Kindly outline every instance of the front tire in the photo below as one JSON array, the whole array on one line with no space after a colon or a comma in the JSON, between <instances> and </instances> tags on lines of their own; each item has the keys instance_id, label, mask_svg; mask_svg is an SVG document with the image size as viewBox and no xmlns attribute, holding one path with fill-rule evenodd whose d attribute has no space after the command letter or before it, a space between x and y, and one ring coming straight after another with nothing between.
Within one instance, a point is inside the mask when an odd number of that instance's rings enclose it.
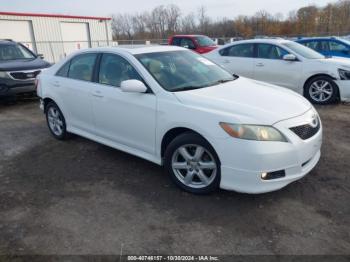
<instances>
[{"instance_id":1,"label":"front tire","mask_svg":"<svg viewBox=\"0 0 350 262\"><path fill-rule=\"evenodd\" d=\"M176 185L188 192L198 194L207 194L217 190L219 187L221 174L220 171L220 162L214 149L206 140L197 134L188 132L180 135L173 140L168 146L165 153L165 168Z\"/></svg>"},{"instance_id":2,"label":"front tire","mask_svg":"<svg viewBox=\"0 0 350 262\"><path fill-rule=\"evenodd\" d=\"M45 109L47 124L51 133L55 138L59 140L63 140L67 138L68 137L68 133L66 129L66 124L65 119L61 111L57 105L53 102L49 102Z\"/></svg>"},{"instance_id":3,"label":"front tire","mask_svg":"<svg viewBox=\"0 0 350 262\"><path fill-rule=\"evenodd\" d=\"M325 76L319 76L311 79L306 83L305 88L305 96L308 100L314 104L318 104L322 105L334 103L338 100L339 95L339 91L338 87L331 77Z\"/></svg>"}]
</instances>

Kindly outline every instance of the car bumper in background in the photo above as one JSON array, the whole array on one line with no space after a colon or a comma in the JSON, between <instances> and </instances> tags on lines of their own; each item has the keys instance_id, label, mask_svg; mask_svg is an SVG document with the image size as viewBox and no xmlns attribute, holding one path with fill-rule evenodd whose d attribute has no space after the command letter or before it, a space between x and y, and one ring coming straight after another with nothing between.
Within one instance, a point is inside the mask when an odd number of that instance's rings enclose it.
<instances>
[{"instance_id":1,"label":"car bumper in background","mask_svg":"<svg viewBox=\"0 0 350 262\"><path fill-rule=\"evenodd\" d=\"M290 183L303 177L311 171L319 161L321 153L322 135L322 126L314 136L304 141L289 129L290 128L304 122L306 117L301 116L280 122L274 126L286 135L290 142L267 142L251 141L231 138L221 139L217 150L221 163L221 179L220 188L228 190L233 190L238 192L255 194L273 191L284 187ZM268 180L262 179L262 173L283 172L283 176Z\"/></svg>"},{"instance_id":2,"label":"car bumper in background","mask_svg":"<svg viewBox=\"0 0 350 262\"><path fill-rule=\"evenodd\" d=\"M9 80L9 81L4 82L0 82L0 96L6 96L18 94L23 93L28 93L35 92L35 87L34 80L24 81Z\"/></svg>"},{"instance_id":3,"label":"car bumper in background","mask_svg":"<svg viewBox=\"0 0 350 262\"><path fill-rule=\"evenodd\" d=\"M338 80L334 82L338 85L338 86L340 94L340 100L345 102L349 102L350 100L350 80Z\"/></svg>"}]
</instances>

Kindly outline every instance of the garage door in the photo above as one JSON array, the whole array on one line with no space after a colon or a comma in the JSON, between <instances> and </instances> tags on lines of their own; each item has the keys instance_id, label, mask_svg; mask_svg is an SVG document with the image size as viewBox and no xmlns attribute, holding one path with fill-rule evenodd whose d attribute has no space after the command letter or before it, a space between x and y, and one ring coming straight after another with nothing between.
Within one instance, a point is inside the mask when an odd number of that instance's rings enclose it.
<instances>
[{"instance_id":1,"label":"garage door","mask_svg":"<svg viewBox=\"0 0 350 262\"><path fill-rule=\"evenodd\" d=\"M34 50L33 42L33 32L32 25L31 21L27 21L5 20L0 20L0 39L12 39L16 41L21 42L28 47L33 50Z\"/></svg>"},{"instance_id":2,"label":"garage door","mask_svg":"<svg viewBox=\"0 0 350 262\"><path fill-rule=\"evenodd\" d=\"M65 22L61 22L60 24L63 43L65 54L67 55L72 52L76 50L90 47L90 40L89 27L87 23L77 23Z\"/></svg>"}]
</instances>

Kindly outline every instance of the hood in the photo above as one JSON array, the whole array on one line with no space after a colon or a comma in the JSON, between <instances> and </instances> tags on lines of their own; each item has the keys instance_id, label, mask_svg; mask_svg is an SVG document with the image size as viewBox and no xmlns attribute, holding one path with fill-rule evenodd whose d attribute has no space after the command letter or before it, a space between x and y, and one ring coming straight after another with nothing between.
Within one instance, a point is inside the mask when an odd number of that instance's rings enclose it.
<instances>
[{"instance_id":1,"label":"hood","mask_svg":"<svg viewBox=\"0 0 350 262\"><path fill-rule=\"evenodd\" d=\"M339 67L346 68L350 69L350 59L346 58L337 57L333 57L331 58L319 59L315 60L321 63L325 63L329 65L333 65Z\"/></svg>"},{"instance_id":2,"label":"hood","mask_svg":"<svg viewBox=\"0 0 350 262\"><path fill-rule=\"evenodd\" d=\"M205 88L179 92L174 93L177 98L184 104L189 106L202 108L205 110L221 112L226 115L228 114L245 124L253 124L272 125L277 122L301 115L312 108L311 104L303 97L293 91L280 87L240 77L234 81L228 82L223 84Z\"/></svg>"},{"instance_id":3,"label":"hood","mask_svg":"<svg viewBox=\"0 0 350 262\"><path fill-rule=\"evenodd\" d=\"M39 58L34 58L36 59L30 60L22 59L6 61L0 61L0 71L15 71L28 70L46 68L50 66L51 65L47 62Z\"/></svg>"},{"instance_id":4,"label":"hood","mask_svg":"<svg viewBox=\"0 0 350 262\"><path fill-rule=\"evenodd\" d=\"M207 53L219 47L215 45L216 46L207 46L201 47L203 46L198 47L198 52L202 54Z\"/></svg>"}]
</instances>

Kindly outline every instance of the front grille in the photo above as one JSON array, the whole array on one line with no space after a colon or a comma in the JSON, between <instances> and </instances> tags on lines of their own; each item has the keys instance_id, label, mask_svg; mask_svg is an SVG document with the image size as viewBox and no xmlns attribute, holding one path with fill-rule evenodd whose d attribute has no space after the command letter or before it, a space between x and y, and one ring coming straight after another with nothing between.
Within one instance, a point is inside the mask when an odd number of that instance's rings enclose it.
<instances>
[{"instance_id":1,"label":"front grille","mask_svg":"<svg viewBox=\"0 0 350 262\"><path fill-rule=\"evenodd\" d=\"M305 140L310 138L314 136L320 129L320 121L317 121L317 125L314 127L309 124L298 126L290 128L291 132L292 131L302 139Z\"/></svg>"},{"instance_id":2,"label":"front grille","mask_svg":"<svg viewBox=\"0 0 350 262\"><path fill-rule=\"evenodd\" d=\"M42 71L38 70L36 71L19 72L13 72L9 74L15 79L20 80L22 80L32 79L36 78L36 76Z\"/></svg>"}]
</instances>

